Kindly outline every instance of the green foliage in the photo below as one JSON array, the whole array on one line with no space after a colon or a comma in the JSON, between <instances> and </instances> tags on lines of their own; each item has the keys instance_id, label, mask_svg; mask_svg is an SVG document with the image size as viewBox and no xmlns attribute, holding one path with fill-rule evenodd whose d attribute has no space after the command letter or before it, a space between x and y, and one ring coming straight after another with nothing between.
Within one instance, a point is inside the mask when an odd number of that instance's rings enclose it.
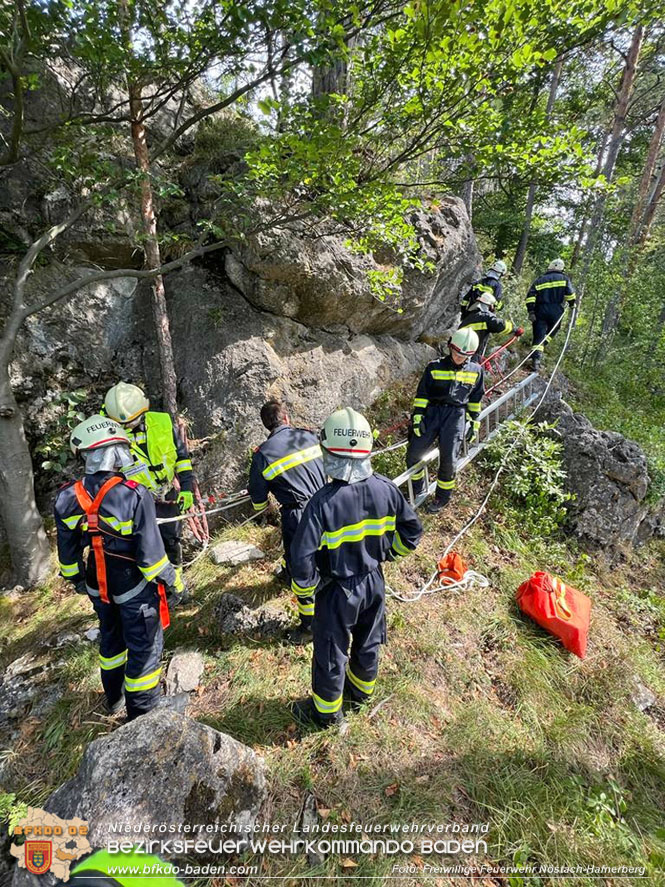
<instances>
[{"instance_id":1,"label":"green foliage","mask_svg":"<svg viewBox=\"0 0 665 887\"><path fill-rule=\"evenodd\" d=\"M46 457L41 463L42 470L61 475L65 473L67 465L72 457L69 441L70 434L74 426L86 418L87 413L82 410L82 406L88 401L89 393L84 389L79 389L71 392L64 392L56 397L53 402L57 410L57 415L49 431L41 437L41 443L35 447L35 452L42 456Z\"/></svg>"},{"instance_id":2,"label":"green foliage","mask_svg":"<svg viewBox=\"0 0 665 887\"><path fill-rule=\"evenodd\" d=\"M561 463L562 444L555 438L556 432L555 426L544 422L535 425L522 421L511 421L505 423L500 432L485 450L482 459L485 466L492 471L497 471L500 465L505 466L500 481L500 489L503 496L505 508L510 519L517 521L527 530L544 537L554 534L563 524L566 514L565 505L574 497L565 490L566 475ZM518 442L513 447L513 442L517 437Z\"/></svg>"},{"instance_id":3,"label":"green foliage","mask_svg":"<svg viewBox=\"0 0 665 887\"><path fill-rule=\"evenodd\" d=\"M7 827L7 832L11 834L15 826L27 814L27 804L23 802L17 801L17 797L14 793L0 792L0 822L5 823Z\"/></svg>"}]
</instances>

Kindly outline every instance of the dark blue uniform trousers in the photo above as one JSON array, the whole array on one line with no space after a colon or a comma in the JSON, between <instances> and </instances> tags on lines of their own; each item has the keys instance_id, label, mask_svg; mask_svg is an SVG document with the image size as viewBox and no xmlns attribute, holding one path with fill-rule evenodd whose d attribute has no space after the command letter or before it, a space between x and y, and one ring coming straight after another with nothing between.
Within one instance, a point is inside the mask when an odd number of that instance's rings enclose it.
<instances>
[{"instance_id":1,"label":"dark blue uniform trousers","mask_svg":"<svg viewBox=\"0 0 665 887\"><path fill-rule=\"evenodd\" d=\"M465 407L445 404L430 404L419 425L420 437L411 432L406 455L407 468L416 465L438 440L439 464L437 480L436 499L445 503L449 501L455 485L456 462L464 437L466 422ZM424 488L424 468L413 477L413 491L418 496Z\"/></svg>"},{"instance_id":2,"label":"dark blue uniform trousers","mask_svg":"<svg viewBox=\"0 0 665 887\"><path fill-rule=\"evenodd\" d=\"M382 567L365 575L341 582L334 579L316 591L313 628L314 648L312 671L313 701L321 720L332 720L335 713L341 709L344 691L353 701L364 702L373 695L379 660L379 646L386 641L385 610L385 585Z\"/></svg>"},{"instance_id":3,"label":"dark blue uniform trousers","mask_svg":"<svg viewBox=\"0 0 665 887\"><path fill-rule=\"evenodd\" d=\"M553 335L557 332L560 326L552 333L552 330L564 312L564 306L560 304L544 304L537 307L535 311L536 319L532 324L533 334L532 347L537 349L536 353L543 351L545 346L550 340Z\"/></svg>"},{"instance_id":4,"label":"dark blue uniform trousers","mask_svg":"<svg viewBox=\"0 0 665 887\"><path fill-rule=\"evenodd\" d=\"M287 575L291 578L291 559L290 552L291 544L303 514L305 506L299 507L295 506L291 507L281 506L281 519L284 554L284 563ZM301 625L306 629L311 629L314 612L314 596L298 597L297 602Z\"/></svg>"},{"instance_id":5,"label":"dark blue uniform trousers","mask_svg":"<svg viewBox=\"0 0 665 887\"><path fill-rule=\"evenodd\" d=\"M124 683L127 714L129 720L149 711L155 706L159 693L160 662L163 648L163 634L159 613L159 596L156 584L148 583L139 594L127 602L117 603L109 593L109 604L103 603L99 597L90 597L99 620L100 632L100 663L102 684L108 701L112 706L121 698Z\"/></svg>"}]
</instances>

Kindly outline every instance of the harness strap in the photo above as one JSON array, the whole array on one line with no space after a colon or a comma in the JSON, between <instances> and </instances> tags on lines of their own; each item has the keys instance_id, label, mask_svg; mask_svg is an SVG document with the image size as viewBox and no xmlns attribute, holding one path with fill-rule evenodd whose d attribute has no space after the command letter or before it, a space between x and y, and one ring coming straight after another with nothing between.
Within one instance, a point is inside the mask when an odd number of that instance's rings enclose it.
<instances>
[{"instance_id":1,"label":"harness strap","mask_svg":"<svg viewBox=\"0 0 665 887\"><path fill-rule=\"evenodd\" d=\"M109 603L103 536L99 527L99 512L103 499L110 489L123 481L122 477L117 476L108 479L100 488L93 501L81 480L77 481L73 488L80 507L85 511L88 522L88 528L95 557L95 561L99 591L102 602Z\"/></svg>"}]
</instances>

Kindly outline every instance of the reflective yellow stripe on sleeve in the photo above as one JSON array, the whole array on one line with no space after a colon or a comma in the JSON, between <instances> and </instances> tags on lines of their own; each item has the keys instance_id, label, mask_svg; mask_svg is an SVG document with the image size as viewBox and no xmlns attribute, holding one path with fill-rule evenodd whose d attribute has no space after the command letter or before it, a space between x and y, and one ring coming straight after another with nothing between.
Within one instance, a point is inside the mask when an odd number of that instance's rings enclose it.
<instances>
[{"instance_id":1,"label":"reflective yellow stripe on sleeve","mask_svg":"<svg viewBox=\"0 0 665 887\"><path fill-rule=\"evenodd\" d=\"M266 480L271 480L278 476L295 467L306 463L321 456L320 446L317 444L310 447L290 454L268 465L262 472L263 476Z\"/></svg>"},{"instance_id":2,"label":"reflective yellow stripe on sleeve","mask_svg":"<svg viewBox=\"0 0 665 887\"><path fill-rule=\"evenodd\" d=\"M402 541L398 531L396 530L392 545L393 552L400 556L405 556L411 553L410 549L406 547Z\"/></svg>"},{"instance_id":3,"label":"reflective yellow stripe on sleeve","mask_svg":"<svg viewBox=\"0 0 665 887\"><path fill-rule=\"evenodd\" d=\"M256 503L252 502L253 508L256 512L264 510L268 505L268 501L267 500L264 502L260 503Z\"/></svg>"},{"instance_id":4,"label":"reflective yellow stripe on sleeve","mask_svg":"<svg viewBox=\"0 0 665 887\"><path fill-rule=\"evenodd\" d=\"M139 567L144 576L148 581L152 581L161 571L168 562L168 558L166 555L154 564L147 567Z\"/></svg>"},{"instance_id":5,"label":"reflective yellow stripe on sleeve","mask_svg":"<svg viewBox=\"0 0 665 887\"><path fill-rule=\"evenodd\" d=\"M473 413L479 413L481 408L481 402L469 402L467 405L468 412Z\"/></svg>"},{"instance_id":6,"label":"reflective yellow stripe on sleeve","mask_svg":"<svg viewBox=\"0 0 665 887\"><path fill-rule=\"evenodd\" d=\"M314 603L310 602L304 603L299 600L297 606L299 615L306 616L314 616Z\"/></svg>"},{"instance_id":7,"label":"reflective yellow stripe on sleeve","mask_svg":"<svg viewBox=\"0 0 665 887\"><path fill-rule=\"evenodd\" d=\"M175 471L178 473L186 471L193 471L192 463L190 459L182 459L175 462Z\"/></svg>"},{"instance_id":8,"label":"reflective yellow stripe on sleeve","mask_svg":"<svg viewBox=\"0 0 665 887\"><path fill-rule=\"evenodd\" d=\"M470 324L464 325L463 329L468 329L482 331L487 330L487 322L483 321L484 322L477 322Z\"/></svg>"},{"instance_id":9,"label":"reflective yellow stripe on sleeve","mask_svg":"<svg viewBox=\"0 0 665 887\"><path fill-rule=\"evenodd\" d=\"M536 298L535 294L534 296L527 296L526 301L527 305L535 303L536 299Z\"/></svg>"},{"instance_id":10,"label":"reflective yellow stripe on sleeve","mask_svg":"<svg viewBox=\"0 0 665 887\"><path fill-rule=\"evenodd\" d=\"M415 398L413 402L413 409L420 408L425 409L430 401L426 398Z\"/></svg>"}]
</instances>

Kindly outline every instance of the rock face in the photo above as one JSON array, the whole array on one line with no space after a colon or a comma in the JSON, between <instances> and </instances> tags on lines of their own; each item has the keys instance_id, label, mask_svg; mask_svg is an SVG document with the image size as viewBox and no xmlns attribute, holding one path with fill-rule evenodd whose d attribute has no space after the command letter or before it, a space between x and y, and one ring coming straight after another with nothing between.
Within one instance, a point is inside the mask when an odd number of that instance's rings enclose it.
<instances>
[{"instance_id":1,"label":"rock face","mask_svg":"<svg viewBox=\"0 0 665 887\"><path fill-rule=\"evenodd\" d=\"M94 848L104 847L112 825L120 823L146 827L153 823L193 824L232 823L238 828L253 826L266 795L264 763L252 750L226 735L173 711L159 709L123 726L111 734L94 741L87 747L76 776L57 790L46 803L45 809L65 819L77 816L89 822L88 840ZM34 882L25 870L15 869L13 887L26 887ZM47 874L36 879L41 886L54 884Z\"/></svg>"},{"instance_id":2,"label":"rock face","mask_svg":"<svg viewBox=\"0 0 665 887\"><path fill-rule=\"evenodd\" d=\"M435 267L430 274L407 269L400 299L401 314L378 302L372 295L367 273L399 265L389 254L378 259L357 256L346 247L342 237L323 233L313 238L310 225L252 236L244 247L227 254L225 269L230 280L255 307L291 318L312 327L324 328L341 324L354 333L388 334L414 338L426 330L430 333L442 332L453 323L460 294L479 268L480 259L462 201L452 197L445 197L429 212L417 211L412 219L417 231L421 254Z\"/></svg>"},{"instance_id":3,"label":"rock face","mask_svg":"<svg viewBox=\"0 0 665 887\"><path fill-rule=\"evenodd\" d=\"M645 500L649 484L646 456L638 444L625 438L620 433L597 430L584 415L575 412L556 394L546 400L538 413L538 419L556 423L563 443L563 457L568 477L568 486L577 498L570 506L571 522L577 535L599 546L612 548L623 543L630 544L643 538L643 524L649 517L649 510Z\"/></svg>"}]
</instances>

